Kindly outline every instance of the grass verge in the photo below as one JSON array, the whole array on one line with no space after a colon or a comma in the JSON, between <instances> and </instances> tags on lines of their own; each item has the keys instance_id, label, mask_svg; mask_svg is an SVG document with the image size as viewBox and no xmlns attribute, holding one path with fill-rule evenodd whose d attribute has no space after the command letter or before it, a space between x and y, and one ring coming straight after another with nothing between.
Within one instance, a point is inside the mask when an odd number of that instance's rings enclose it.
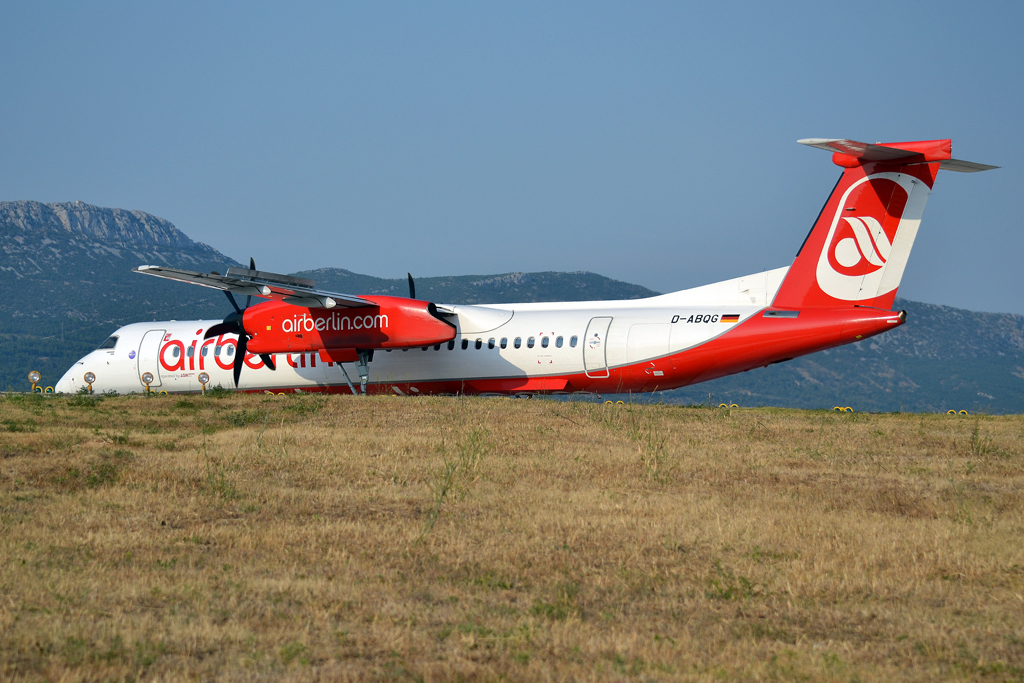
<instances>
[{"instance_id":1,"label":"grass verge","mask_svg":"<svg viewBox=\"0 0 1024 683\"><path fill-rule=\"evenodd\" d=\"M8 680L293 679L665 679L850 680L1024 679L1024 417L841 414L770 409L720 409L477 399L289 396L46 398L9 396L0 400L0 677Z\"/></svg>"}]
</instances>

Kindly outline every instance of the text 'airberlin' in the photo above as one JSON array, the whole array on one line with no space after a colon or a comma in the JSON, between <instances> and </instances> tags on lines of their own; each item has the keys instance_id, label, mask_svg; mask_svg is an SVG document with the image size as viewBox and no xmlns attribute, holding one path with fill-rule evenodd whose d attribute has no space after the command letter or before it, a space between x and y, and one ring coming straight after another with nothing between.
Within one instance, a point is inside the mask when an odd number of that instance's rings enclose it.
<instances>
[{"instance_id":1,"label":"text 'airberlin'","mask_svg":"<svg viewBox=\"0 0 1024 683\"><path fill-rule=\"evenodd\" d=\"M313 318L307 314L284 319L281 323L281 328L284 333L322 331L337 331L367 329L383 329L388 327L388 315L345 316L337 313L333 313L327 317Z\"/></svg>"}]
</instances>

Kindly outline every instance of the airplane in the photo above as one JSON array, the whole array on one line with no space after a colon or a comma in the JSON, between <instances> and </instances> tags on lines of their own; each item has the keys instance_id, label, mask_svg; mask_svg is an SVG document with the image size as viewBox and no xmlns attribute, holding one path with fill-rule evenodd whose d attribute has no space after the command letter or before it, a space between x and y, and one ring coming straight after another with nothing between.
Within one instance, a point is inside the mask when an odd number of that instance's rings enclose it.
<instances>
[{"instance_id":1,"label":"airplane","mask_svg":"<svg viewBox=\"0 0 1024 683\"><path fill-rule=\"evenodd\" d=\"M223 275L149 265L137 267L136 272L223 290L233 309L223 320L149 322L125 325L68 370L55 387L56 392L197 392L230 385L241 391L421 395L435 394L464 395L603 394L668 390L766 366L871 337L905 324L907 312L891 310L928 199L939 169L973 173L998 167L952 159L950 139L872 144L845 139L810 139L797 142L829 152L843 172L790 266L640 300L471 305L437 303L416 299L413 276L409 275L409 297L342 294L317 289L315 281L257 270L251 259L249 269L230 267ZM253 296L269 300L250 305ZM235 296L247 297L241 308Z\"/></svg>"}]
</instances>

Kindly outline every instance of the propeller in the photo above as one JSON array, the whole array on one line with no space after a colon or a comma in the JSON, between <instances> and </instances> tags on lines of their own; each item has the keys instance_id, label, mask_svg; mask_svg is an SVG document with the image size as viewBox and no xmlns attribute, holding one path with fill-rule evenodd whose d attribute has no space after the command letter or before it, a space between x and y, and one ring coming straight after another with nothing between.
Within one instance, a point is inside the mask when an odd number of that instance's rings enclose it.
<instances>
[{"instance_id":1,"label":"propeller","mask_svg":"<svg viewBox=\"0 0 1024 683\"><path fill-rule=\"evenodd\" d=\"M240 308L233 294L229 291L223 290L234 311L224 318L222 322L211 326L204 335L204 340L224 334L237 334L236 350L233 365L233 376L236 389L239 382L241 372L245 357L249 336L245 331L242 323L244 310L248 308L251 302L251 295L247 295L246 299L245 308ZM260 358L270 370L277 370L271 354L259 354ZM256 271L254 260L250 258L250 270Z\"/></svg>"},{"instance_id":2,"label":"propeller","mask_svg":"<svg viewBox=\"0 0 1024 683\"><path fill-rule=\"evenodd\" d=\"M415 290L415 285L413 277L411 273L407 273L409 289L409 299L416 299Z\"/></svg>"}]
</instances>

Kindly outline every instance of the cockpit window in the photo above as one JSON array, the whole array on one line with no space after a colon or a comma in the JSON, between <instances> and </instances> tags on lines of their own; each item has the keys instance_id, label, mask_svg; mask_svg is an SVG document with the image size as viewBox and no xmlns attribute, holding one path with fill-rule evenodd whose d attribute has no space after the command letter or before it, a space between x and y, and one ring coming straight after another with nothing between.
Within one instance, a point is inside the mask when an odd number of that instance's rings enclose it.
<instances>
[{"instance_id":1,"label":"cockpit window","mask_svg":"<svg viewBox=\"0 0 1024 683\"><path fill-rule=\"evenodd\" d=\"M107 338L97 349L114 349L116 345L118 340L118 336L114 335Z\"/></svg>"}]
</instances>

